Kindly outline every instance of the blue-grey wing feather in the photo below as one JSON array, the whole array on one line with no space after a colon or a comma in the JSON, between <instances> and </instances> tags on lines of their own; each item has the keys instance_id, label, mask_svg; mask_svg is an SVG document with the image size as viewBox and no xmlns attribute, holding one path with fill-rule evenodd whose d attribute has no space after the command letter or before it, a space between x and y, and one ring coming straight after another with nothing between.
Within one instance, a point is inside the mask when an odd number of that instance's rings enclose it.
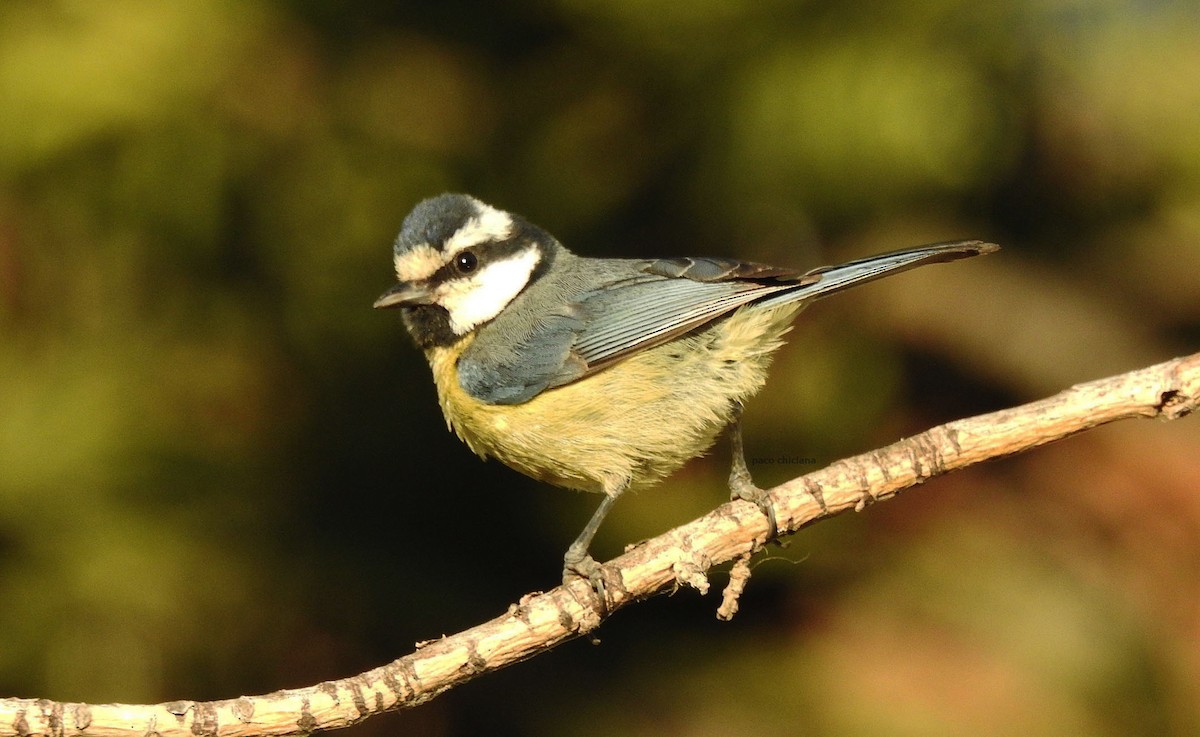
<instances>
[{"instance_id":1,"label":"blue-grey wing feather","mask_svg":"<svg viewBox=\"0 0 1200 737\"><path fill-rule=\"evenodd\" d=\"M588 369L586 362L573 352L573 346L584 325L573 310L565 309L560 313L552 314L543 319L536 330L518 344L500 347L510 350L471 350L482 344L478 341L463 353L457 365L459 383L468 394L487 404L521 404L549 388L567 383L585 375Z\"/></svg>"},{"instance_id":2,"label":"blue-grey wing feather","mask_svg":"<svg viewBox=\"0 0 1200 737\"><path fill-rule=\"evenodd\" d=\"M742 305L783 288L777 285L768 286L751 282L698 282L685 279L656 278L652 280L620 287L600 290L586 297L579 306L585 317L586 326L578 335L575 349L592 369L596 370L637 350L662 342L710 321Z\"/></svg>"},{"instance_id":3,"label":"blue-grey wing feather","mask_svg":"<svg viewBox=\"0 0 1200 737\"><path fill-rule=\"evenodd\" d=\"M813 300L889 275L927 264L951 261L995 251L1000 246L976 240L939 243L872 256L834 266L820 267L805 273L812 280L796 289L765 298L760 304L765 308L799 300Z\"/></svg>"},{"instance_id":4,"label":"blue-grey wing feather","mask_svg":"<svg viewBox=\"0 0 1200 737\"><path fill-rule=\"evenodd\" d=\"M812 300L862 282L927 263L952 260L995 250L995 245L970 241L935 245L867 258L834 267L824 267L803 273L754 263L712 258L678 258L633 262L588 261L599 270L607 268L613 271L597 279L579 277L574 287L547 287L542 298L560 306L543 315L511 309L496 320L496 330L480 336L461 356L458 367L461 386L479 401L496 404L516 404L528 401L543 391L578 380L636 352L659 344L706 324L750 302L765 307Z\"/></svg>"},{"instance_id":5,"label":"blue-grey wing feather","mask_svg":"<svg viewBox=\"0 0 1200 737\"><path fill-rule=\"evenodd\" d=\"M794 270L758 263L726 258L704 257L672 257L643 262L642 270L646 273L677 279L682 278L694 281L709 282L752 279L762 281L768 280L784 283L792 283L806 280L808 274Z\"/></svg>"},{"instance_id":6,"label":"blue-grey wing feather","mask_svg":"<svg viewBox=\"0 0 1200 737\"><path fill-rule=\"evenodd\" d=\"M657 345L708 323L738 307L774 293L788 291L819 279L764 265L725 259L679 259L638 262L630 275L596 284L569 296L561 310L543 318L515 344L504 345L495 340L485 349L480 340L463 354L458 365L460 385L475 398L490 404L521 404L548 389L566 384L602 369L638 351Z\"/></svg>"},{"instance_id":7,"label":"blue-grey wing feather","mask_svg":"<svg viewBox=\"0 0 1200 737\"><path fill-rule=\"evenodd\" d=\"M490 404L520 404L548 389L575 381L627 356L709 322L743 304L786 287L745 282L702 282L649 275L600 286L579 294L559 312L548 315L515 346L491 345L487 351L466 349L458 365L459 383L471 396Z\"/></svg>"}]
</instances>

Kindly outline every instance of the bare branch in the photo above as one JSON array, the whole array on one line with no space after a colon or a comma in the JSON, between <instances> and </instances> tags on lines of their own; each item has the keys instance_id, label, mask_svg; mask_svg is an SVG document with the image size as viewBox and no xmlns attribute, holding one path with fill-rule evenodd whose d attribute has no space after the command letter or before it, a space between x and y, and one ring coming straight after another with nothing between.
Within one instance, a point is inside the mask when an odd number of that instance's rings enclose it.
<instances>
[{"instance_id":1,"label":"bare branch","mask_svg":"<svg viewBox=\"0 0 1200 737\"><path fill-rule=\"evenodd\" d=\"M145 737L236 737L246 735L294 735L351 725L382 712L415 706L478 676L538 654L599 626L601 614L682 584L707 589L705 573L714 565L752 554L766 542L767 522L756 505L741 501L725 504L703 517L643 543L604 565L608 603L602 608L585 581L526 597L498 618L459 633L419 645L413 653L365 673L304 688L211 702L182 701L151 705L91 705L36 699L0 699L0 737ZM941 425L886 447L839 462L771 489L780 532L792 532L821 519L885 499L938 475L983 461L1017 453L1116 420L1139 417L1179 418L1197 409L1200 399L1200 353L1133 372L1076 386L1050 398L1015 408ZM723 611L731 612L728 591Z\"/></svg>"}]
</instances>

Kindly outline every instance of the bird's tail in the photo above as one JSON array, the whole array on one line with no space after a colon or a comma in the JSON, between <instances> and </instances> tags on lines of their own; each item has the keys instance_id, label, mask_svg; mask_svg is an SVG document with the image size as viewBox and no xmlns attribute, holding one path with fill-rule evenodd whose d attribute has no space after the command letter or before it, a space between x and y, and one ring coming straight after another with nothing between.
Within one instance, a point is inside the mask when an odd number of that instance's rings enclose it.
<instances>
[{"instance_id":1,"label":"bird's tail","mask_svg":"<svg viewBox=\"0 0 1200 737\"><path fill-rule=\"evenodd\" d=\"M821 267L813 270L807 274L821 277L818 281L777 293L760 301L755 305L766 307L777 306L801 300L811 301L842 290L895 273L927 264L945 262L993 252L1000 248L995 244L974 240L934 244L873 256L834 266Z\"/></svg>"}]
</instances>

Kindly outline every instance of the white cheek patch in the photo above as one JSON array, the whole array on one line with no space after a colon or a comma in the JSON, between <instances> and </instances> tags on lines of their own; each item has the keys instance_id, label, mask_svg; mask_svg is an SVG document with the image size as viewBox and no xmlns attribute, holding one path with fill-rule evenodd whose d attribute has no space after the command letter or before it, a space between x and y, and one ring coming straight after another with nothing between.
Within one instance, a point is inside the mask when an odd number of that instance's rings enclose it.
<instances>
[{"instance_id":1,"label":"white cheek patch","mask_svg":"<svg viewBox=\"0 0 1200 737\"><path fill-rule=\"evenodd\" d=\"M509 214L476 200L477 214L468 220L443 245L444 253L453 255L464 249L483 243L507 240L511 236L514 228L514 222Z\"/></svg>"},{"instance_id":2,"label":"white cheek patch","mask_svg":"<svg viewBox=\"0 0 1200 737\"><path fill-rule=\"evenodd\" d=\"M445 262L444 255L438 250L427 244L420 244L394 257L395 270L399 281L403 283L420 281L430 278Z\"/></svg>"},{"instance_id":3,"label":"white cheek patch","mask_svg":"<svg viewBox=\"0 0 1200 737\"><path fill-rule=\"evenodd\" d=\"M451 330L457 335L463 335L483 323L496 317L527 284L541 257L536 248L529 248L508 259L488 264L470 277L451 281L440 286L437 291L437 302L449 313Z\"/></svg>"}]
</instances>

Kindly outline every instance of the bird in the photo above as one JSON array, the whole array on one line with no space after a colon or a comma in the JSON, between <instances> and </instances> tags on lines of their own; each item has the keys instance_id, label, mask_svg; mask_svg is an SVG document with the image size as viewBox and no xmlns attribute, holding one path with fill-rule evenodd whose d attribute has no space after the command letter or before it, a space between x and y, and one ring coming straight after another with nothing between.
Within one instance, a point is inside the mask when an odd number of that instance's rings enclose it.
<instances>
[{"instance_id":1,"label":"bird","mask_svg":"<svg viewBox=\"0 0 1200 737\"><path fill-rule=\"evenodd\" d=\"M706 452L727 432L732 450L730 497L756 503L768 519L768 540L777 537L777 521L767 493L754 484L742 451L741 418L744 404L764 386L770 362L798 313L814 300L881 277L926 264L950 261L996 251L997 245L976 240L937 243L804 271L722 257L594 258L574 254L549 233L523 217L491 206L467 194L446 193L420 201L404 219L392 251L397 282L373 303L376 309L398 309L408 333L427 359L447 426L478 456L495 459L532 478L558 487L602 494L597 509L563 556L563 582L587 578L598 593L604 591L600 567L588 549L615 501L628 491L652 486L691 459Z\"/></svg>"}]
</instances>

